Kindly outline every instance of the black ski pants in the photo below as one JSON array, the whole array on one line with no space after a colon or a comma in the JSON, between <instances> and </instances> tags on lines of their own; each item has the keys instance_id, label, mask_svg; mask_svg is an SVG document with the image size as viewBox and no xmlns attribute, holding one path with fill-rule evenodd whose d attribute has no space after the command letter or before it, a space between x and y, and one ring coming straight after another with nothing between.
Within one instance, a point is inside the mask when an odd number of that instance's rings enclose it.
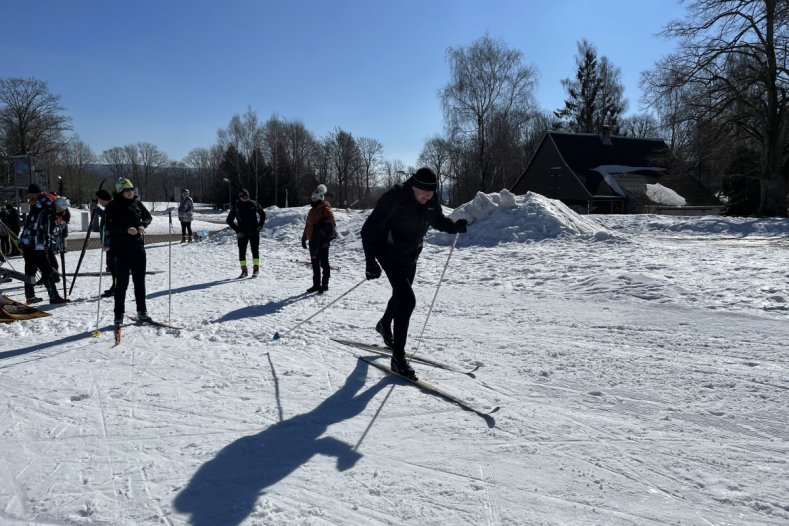
<instances>
[{"instance_id":1,"label":"black ski pants","mask_svg":"<svg viewBox=\"0 0 789 526\"><path fill-rule=\"evenodd\" d=\"M313 273L313 285L327 287L329 282L330 276L329 251L329 246L319 249L316 257L311 258L311 261ZM321 280L321 270L323 270L323 275Z\"/></svg>"},{"instance_id":2,"label":"black ski pants","mask_svg":"<svg viewBox=\"0 0 789 526\"><path fill-rule=\"evenodd\" d=\"M37 271L41 272L43 283L48 292L49 298L51 300L59 298L57 290L57 284L60 278L59 274L56 269L52 266L48 248L44 250L23 249L23 254L25 266L25 274L32 277L36 276ZM25 296L29 299L35 297L34 285L26 283L24 286L25 290Z\"/></svg>"},{"instance_id":3,"label":"black ski pants","mask_svg":"<svg viewBox=\"0 0 789 526\"><path fill-rule=\"evenodd\" d=\"M253 260L259 260L259 250L260 236L257 231L253 234L244 236L238 239L239 261L243 262L247 260L246 255L248 245L251 249L251 251Z\"/></svg>"},{"instance_id":4,"label":"black ski pants","mask_svg":"<svg viewBox=\"0 0 789 526\"><path fill-rule=\"evenodd\" d=\"M115 262L116 282L114 297L114 312L116 320L123 318L125 311L125 300L131 272L131 279L133 283L136 306L138 312L147 312L145 279L146 265L146 253L141 240L134 240L138 242L126 244L113 243L112 250Z\"/></svg>"},{"instance_id":5,"label":"black ski pants","mask_svg":"<svg viewBox=\"0 0 789 526\"><path fill-rule=\"evenodd\" d=\"M187 235L191 240L193 233L192 235L191 221L181 221L182 239L185 239Z\"/></svg>"},{"instance_id":6,"label":"black ski pants","mask_svg":"<svg viewBox=\"0 0 789 526\"><path fill-rule=\"evenodd\" d=\"M385 260L378 260L392 287L392 295L388 302L387 307L381 320L385 326L390 326L394 322L393 330L394 352L399 354L404 352L411 315L415 307L416 301L412 286L416 271L416 261L412 264L402 264Z\"/></svg>"}]
</instances>

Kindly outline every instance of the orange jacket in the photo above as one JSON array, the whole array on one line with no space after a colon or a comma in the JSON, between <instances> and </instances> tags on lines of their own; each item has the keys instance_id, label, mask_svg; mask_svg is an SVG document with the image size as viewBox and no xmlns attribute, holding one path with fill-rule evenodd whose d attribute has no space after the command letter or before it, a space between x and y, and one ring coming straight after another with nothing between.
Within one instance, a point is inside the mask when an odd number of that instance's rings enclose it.
<instances>
[{"instance_id":1,"label":"orange jacket","mask_svg":"<svg viewBox=\"0 0 789 526\"><path fill-rule=\"evenodd\" d=\"M312 208L308 213L305 228L302 237L302 242L310 241L316 228L318 228L319 235L323 235L321 231L320 225L326 221L329 221L331 225L331 230L332 234L336 229L336 225L330 204L326 201L323 202Z\"/></svg>"}]
</instances>

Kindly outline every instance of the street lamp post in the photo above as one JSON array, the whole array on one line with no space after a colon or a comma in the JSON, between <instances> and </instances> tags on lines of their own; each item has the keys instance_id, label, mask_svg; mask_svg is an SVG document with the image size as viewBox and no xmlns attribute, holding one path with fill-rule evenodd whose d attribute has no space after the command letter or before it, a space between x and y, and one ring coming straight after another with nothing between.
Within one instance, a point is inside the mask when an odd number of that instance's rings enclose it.
<instances>
[{"instance_id":1,"label":"street lamp post","mask_svg":"<svg viewBox=\"0 0 789 526\"><path fill-rule=\"evenodd\" d=\"M229 208L232 208L232 185L231 181L227 178L223 178L223 182L224 182L228 183L229 201Z\"/></svg>"},{"instance_id":2,"label":"street lamp post","mask_svg":"<svg viewBox=\"0 0 789 526\"><path fill-rule=\"evenodd\" d=\"M58 195L62 196L63 194L63 181L61 176L58 176Z\"/></svg>"}]
</instances>

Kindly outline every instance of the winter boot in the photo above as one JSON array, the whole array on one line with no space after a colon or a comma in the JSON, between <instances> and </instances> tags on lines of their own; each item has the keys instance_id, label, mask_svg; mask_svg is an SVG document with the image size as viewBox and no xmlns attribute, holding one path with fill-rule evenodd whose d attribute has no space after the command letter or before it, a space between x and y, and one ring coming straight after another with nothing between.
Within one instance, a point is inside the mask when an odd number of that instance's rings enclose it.
<instances>
[{"instance_id":1,"label":"winter boot","mask_svg":"<svg viewBox=\"0 0 789 526\"><path fill-rule=\"evenodd\" d=\"M241 267L241 273L238 277L237 279L242 279L248 277L248 269L246 265L245 265Z\"/></svg>"},{"instance_id":2,"label":"winter boot","mask_svg":"<svg viewBox=\"0 0 789 526\"><path fill-rule=\"evenodd\" d=\"M314 280L313 284L314 285L305 291L308 293L319 292L321 289L319 282L315 281Z\"/></svg>"},{"instance_id":3,"label":"winter boot","mask_svg":"<svg viewBox=\"0 0 789 526\"><path fill-rule=\"evenodd\" d=\"M191 234L188 238L187 242L190 243L194 242L193 241L193 237Z\"/></svg>"},{"instance_id":4,"label":"winter boot","mask_svg":"<svg viewBox=\"0 0 789 526\"><path fill-rule=\"evenodd\" d=\"M39 297L35 296L30 297L26 298L26 305L30 305L43 301L43 299Z\"/></svg>"},{"instance_id":5,"label":"winter boot","mask_svg":"<svg viewBox=\"0 0 789 526\"><path fill-rule=\"evenodd\" d=\"M404 351L395 351L391 360L391 367L392 371L403 376L414 380L418 380L415 374L415 370L410 365L406 359Z\"/></svg>"},{"instance_id":6,"label":"winter boot","mask_svg":"<svg viewBox=\"0 0 789 526\"><path fill-rule=\"evenodd\" d=\"M113 297L115 292L115 287L113 286L106 290L102 293L102 297Z\"/></svg>"},{"instance_id":7,"label":"winter boot","mask_svg":"<svg viewBox=\"0 0 789 526\"><path fill-rule=\"evenodd\" d=\"M186 238L184 237L182 237L181 244L187 243L186 242Z\"/></svg>"},{"instance_id":8,"label":"winter boot","mask_svg":"<svg viewBox=\"0 0 789 526\"><path fill-rule=\"evenodd\" d=\"M148 322L152 321L151 317L147 314L147 311L137 311L137 320L140 322Z\"/></svg>"},{"instance_id":9,"label":"winter boot","mask_svg":"<svg viewBox=\"0 0 789 526\"><path fill-rule=\"evenodd\" d=\"M52 305L57 304L65 304L70 302L70 300L57 296L58 297L51 298L49 303Z\"/></svg>"},{"instance_id":10,"label":"winter boot","mask_svg":"<svg viewBox=\"0 0 789 526\"><path fill-rule=\"evenodd\" d=\"M382 337L386 346L393 349L394 344L392 331L390 325L383 323L383 320L379 320L375 328L375 329Z\"/></svg>"},{"instance_id":11,"label":"winter boot","mask_svg":"<svg viewBox=\"0 0 789 526\"><path fill-rule=\"evenodd\" d=\"M253 272L252 276L253 278L258 277L259 273L259 265L253 265Z\"/></svg>"},{"instance_id":12,"label":"winter boot","mask_svg":"<svg viewBox=\"0 0 789 526\"><path fill-rule=\"evenodd\" d=\"M323 294L323 293L328 291L329 290L328 283L329 281L328 276L324 275L324 277L322 281L322 285L321 286L319 291L318 289L318 294Z\"/></svg>"}]
</instances>

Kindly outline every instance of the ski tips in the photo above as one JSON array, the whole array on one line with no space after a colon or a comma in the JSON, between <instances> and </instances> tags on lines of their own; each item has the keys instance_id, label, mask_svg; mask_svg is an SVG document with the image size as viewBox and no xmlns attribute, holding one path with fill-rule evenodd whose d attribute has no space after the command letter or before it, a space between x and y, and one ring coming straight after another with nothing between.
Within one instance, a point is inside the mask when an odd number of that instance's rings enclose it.
<instances>
[{"instance_id":1,"label":"ski tips","mask_svg":"<svg viewBox=\"0 0 789 526\"><path fill-rule=\"evenodd\" d=\"M281 338L280 333L277 331L276 331L273 336L273 340L277 340Z\"/></svg>"}]
</instances>

